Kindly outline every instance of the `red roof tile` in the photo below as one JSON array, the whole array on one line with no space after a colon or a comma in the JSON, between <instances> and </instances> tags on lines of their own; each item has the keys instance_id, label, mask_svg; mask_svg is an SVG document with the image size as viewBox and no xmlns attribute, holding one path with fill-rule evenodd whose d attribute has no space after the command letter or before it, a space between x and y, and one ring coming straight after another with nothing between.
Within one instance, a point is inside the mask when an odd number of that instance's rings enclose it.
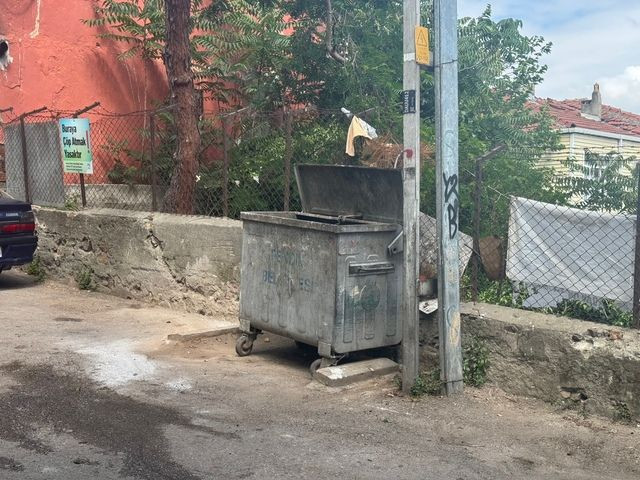
<instances>
[{"instance_id":1,"label":"red roof tile","mask_svg":"<svg viewBox=\"0 0 640 480\"><path fill-rule=\"evenodd\" d=\"M593 120L585 117L581 115L581 106L582 100L578 99L562 100L547 99L537 98L533 103L534 108L539 108L544 105L548 107L550 115L555 119L556 125L560 128L570 128L574 127L594 130L608 133L629 135L640 137L640 115L629 112L607 105L602 105L601 114L601 121Z\"/></svg>"}]
</instances>

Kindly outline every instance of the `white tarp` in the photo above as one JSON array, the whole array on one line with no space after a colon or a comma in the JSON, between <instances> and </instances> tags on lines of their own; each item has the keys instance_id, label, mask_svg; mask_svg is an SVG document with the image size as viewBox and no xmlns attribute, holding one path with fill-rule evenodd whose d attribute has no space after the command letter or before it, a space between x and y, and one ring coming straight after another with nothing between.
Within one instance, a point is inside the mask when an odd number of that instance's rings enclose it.
<instances>
[{"instance_id":1,"label":"white tarp","mask_svg":"<svg viewBox=\"0 0 640 480\"><path fill-rule=\"evenodd\" d=\"M512 197L510 208L509 232L506 275L516 286L520 281L526 285L531 296L524 304L530 307L554 306L564 298L577 298L594 301L609 299L615 300L629 307L633 297L634 246L635 240L635 221L631 216L581 210Z\"/></svg>"}]
</instances>

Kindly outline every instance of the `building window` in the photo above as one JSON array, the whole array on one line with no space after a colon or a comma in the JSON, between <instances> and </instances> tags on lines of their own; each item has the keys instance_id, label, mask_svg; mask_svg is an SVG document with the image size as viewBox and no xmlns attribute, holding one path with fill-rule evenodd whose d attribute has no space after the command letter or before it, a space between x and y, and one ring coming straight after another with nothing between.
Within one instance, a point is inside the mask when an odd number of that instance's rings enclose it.
<instances>
[{"instance_id":1,"label":"building window","mask_svg":"<svg viewBox=\"0 0 640 480\"><path fill-rule=\"evenodd\" d=\"M608 161L608 155L602 156L596 153L591 152L588 148L584 148L583 161L585 178L592 180L600 180L607 165Z\"/></svg>"}]
</instances>

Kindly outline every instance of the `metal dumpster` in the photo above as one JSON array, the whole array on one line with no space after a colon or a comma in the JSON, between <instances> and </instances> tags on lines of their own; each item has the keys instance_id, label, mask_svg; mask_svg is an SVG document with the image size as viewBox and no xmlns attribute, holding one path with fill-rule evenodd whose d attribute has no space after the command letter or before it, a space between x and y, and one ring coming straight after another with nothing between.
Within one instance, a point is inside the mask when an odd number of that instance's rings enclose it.
<instances>
[{"instance_id":1,"label":"metal dumpster","mask_svg":"<svg viewBox=\"0 0 640 480\"><path fill-rule=\"evenodd\" d=\"M295 173L303 209L303 212L261 212L243 213L243 241L240 304L240 325L243 332L235 345L239 356L250 355L257 334L266 331L292 338L298 342L316 347L321 358L312 365L312 369L333 364L350 352L399 344L402 339L401 309L402 269L402 180L401 171L349 166L321 165L296 165Z\"/></svg>"}]
</instances>

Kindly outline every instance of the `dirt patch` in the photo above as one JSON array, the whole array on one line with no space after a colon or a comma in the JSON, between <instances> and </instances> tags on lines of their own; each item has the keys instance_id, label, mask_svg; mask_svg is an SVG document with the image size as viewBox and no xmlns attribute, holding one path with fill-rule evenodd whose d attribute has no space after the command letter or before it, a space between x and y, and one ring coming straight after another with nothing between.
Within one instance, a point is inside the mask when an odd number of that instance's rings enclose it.
<instances>
[{"instance_id":1,"label":"dirt patch","mask_svg":"<svg viewBox=\"0 0 640 480\"><path fill-rule=\"evenodd\" d=\"M114 453L124 453L124 466L120 474L146 480L200 480L199 476L189 471L183 466L171 460L169 445L164 435L164 428L169 425L182 426L231 440L240 438L233 432L216 431L208 427L193 425L187 417L172 409L140 402L117 393L90 380L58 372L48 365L31 366L15 362L4 366L0 370L12 377L19 383L0 395L0 438L18 443L24 448L44 454L54 451L51 446L45 445L35 438L38 429L45 425L60 433L70 434L80 441ZM7 465L20 465L7 459L0 461L0 469Z\"/></svg>"}]
</instances>

